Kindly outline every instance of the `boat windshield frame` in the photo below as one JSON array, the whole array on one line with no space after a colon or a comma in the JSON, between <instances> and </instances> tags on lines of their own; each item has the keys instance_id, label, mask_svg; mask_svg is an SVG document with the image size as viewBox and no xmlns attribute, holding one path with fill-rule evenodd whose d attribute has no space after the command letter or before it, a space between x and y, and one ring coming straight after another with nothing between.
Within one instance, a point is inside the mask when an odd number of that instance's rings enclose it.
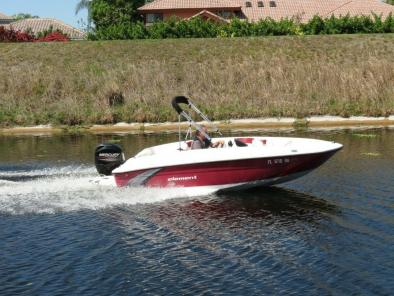
<instances>
[{"instance_id":1,"label":"boat windshield frame","mask_svg":"<svg viewBox=\"0 0 394 296\"><path fill-rule=\"evenodd\" d=\"M181 108L179 104L185 104L196 113L213 128L213 131L218 133L222 135L218 127L200 110L198 108L190 99L184 96L175 96L172 101L172 105L175 110L178 114L178 123L179 129L178 127L179 141L179 149L181 152L181 141L182 143L181 136L181 117L185 118L189 125L186 135L185 140L187 140L187 137L192 134L192 126L202 134L203 134L208 141L211 141L211 137L205 132L203 126L195 122L190 114Z\"/></svg>"}]
</instances>

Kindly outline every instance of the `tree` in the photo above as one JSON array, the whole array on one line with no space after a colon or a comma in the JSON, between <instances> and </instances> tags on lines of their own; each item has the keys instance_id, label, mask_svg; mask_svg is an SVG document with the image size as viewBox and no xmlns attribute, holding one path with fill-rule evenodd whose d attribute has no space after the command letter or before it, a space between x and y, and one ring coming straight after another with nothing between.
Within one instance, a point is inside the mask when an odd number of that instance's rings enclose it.
<instances>
[{"instance_id":1,"label":"tree","mask_svg":"<svg viewBox=\"0 0 394 296\"><path fill-rule=\"evenodd\" d=\"M87 30L89 33L91 26L92 21L91 12L91 8L92 0L80 0L80 1L77 5L75 10L75 14L78 14L81 10L86 9L87 9L88 13L87 22Z\"/></svg>"},{"instance_id":2,"label":"tree","mask_svg":"<svg viewBox=\"0 0 394 296\"><path fill-rule=\"evenodd\" d=\"M20 14L16 14L12 16L14 18L12 19L19 20L31 18L39 18L39 16L34 16L30 14L26 13L18 13Z\"/></svg>"},{"instance_id":3,"label":"tree","mask_svg":"<svg viewBox=\"0 0 394 296\"><path fill-rule=\"evenodd\" d=\"M125 25L134 23L143 19L137 9L138 8L145 4L145 0L92 0L90 6L91 4L91 16L97 30L104 29L114 25Z\"/></svg>"},{"instance_id":4,"label":"tree","mask_svg":"<svg viewBox=\"0 0 394 296\"><path fill-rule=\"evenodd\" d=\"M385 0L385 2L389 4L394 5L394 0Z\"/></svg>"},{"instance_id":5,"label":"tree","mask_svg":"<svg viewBox=\"0 0 394 296\"><path fill-rule=\"evenodd\" d=\"M90 5L92 0L80 0L80 1L77 5L75 11L76 14L78 14L81 10L86 9L89 11L90 9Z\"/></svg>"}]
</instances>

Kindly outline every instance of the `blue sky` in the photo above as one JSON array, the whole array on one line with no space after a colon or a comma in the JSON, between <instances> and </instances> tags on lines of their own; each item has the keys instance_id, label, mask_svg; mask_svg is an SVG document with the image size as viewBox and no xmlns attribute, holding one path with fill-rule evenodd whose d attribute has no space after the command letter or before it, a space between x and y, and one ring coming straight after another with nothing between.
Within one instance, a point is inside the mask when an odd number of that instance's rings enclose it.
<instances>
[{"instance_id":1,"label":"blue sky","mask_svg":"<svg viewBox=\"0 0 394 296\"><path fill-rule=\"evenodd\" d=\"M18 13L28 13L33 15L37 15L43 17L56 18L76 27L81 27L78 21L82 19L86 24L87 10L80 11L78 15L75 15L75 8L79 0L0 0L0 12L7 15L11 16Z\"/></svg>"}]
</instances>

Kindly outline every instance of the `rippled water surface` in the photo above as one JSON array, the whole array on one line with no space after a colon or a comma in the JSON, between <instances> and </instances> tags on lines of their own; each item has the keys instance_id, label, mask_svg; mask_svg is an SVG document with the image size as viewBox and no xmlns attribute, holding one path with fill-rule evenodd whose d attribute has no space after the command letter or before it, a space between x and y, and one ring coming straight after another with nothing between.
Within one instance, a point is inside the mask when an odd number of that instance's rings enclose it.
<instances>
[{"instance_id":1,"label":"rippled water surface","mask_svg":"<svg viewBox=\"0 0 394 296\"><path fill-rule=\"evenodd\" d=\"M394 287L394 130L386 128L373 130L269 133L270 135L311 137L337 141L344 144L344 148L322 167L301 179L272 188L260 188L247 191L188 198L180 189L99 189L87 181L96 174L92 162L95 144L111 140L121 144L129 156L145 147L176 140L176 135L143 135L0 136L0 295L228 295L286 295L290 294L315 295L393 295ZM263 134L255 131L248 134Z\"/></svg>"}]
</instances>

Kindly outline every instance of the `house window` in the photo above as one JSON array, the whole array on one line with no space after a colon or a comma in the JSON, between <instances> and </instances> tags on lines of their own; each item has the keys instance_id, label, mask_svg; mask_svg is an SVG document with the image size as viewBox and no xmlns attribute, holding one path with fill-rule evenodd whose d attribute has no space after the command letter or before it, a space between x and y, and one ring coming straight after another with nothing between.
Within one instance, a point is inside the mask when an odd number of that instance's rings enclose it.
<instances>
[{"instance_id":1,"label":"house window","mask_svg":"<svg viewBox=\"0 0 394 296\"><path fill-rule=\"evenodd\" d=\"M151 14L147 14L146 17L146 23L153 23L157 21L162 21L163 19L163 14L159 13L155 13Z\"/></svg>"},{"instance_id":2,"label":"house window","mask_svg":"<svg viewBox=\"0 0 394 296\"><path fill-rule=\"evenodd\" d=\"M250 1L246 1L245 4L246 7L252 7L252 3Z\"/></svg>"},{"instance_id":3,"label":"house window","mask_svg":"<svg viewBox=\"0 0 394 296\"><path fill-rule=\"evenodd\" d=\"M264 7L264 5L263 1L258 1L258 7Z\"/></svg>"},{"instance_id":4,"label":"house window","mask_svg":"<svg viewBox=\"0 0 394 296\"><path fill-rule=\"evenodd\" d=\"M231 18L233 16L233 12L229 11L218 11L218 13L217 14L222 17L222 18L227 19Z\"/></svg>"},{"instance_id":5,"label":"house window","mask_svg":"<svg viewBox=\"0 0 394 296\"><path fill-rule=\"evenodd\" d=\"M270 1L269 4L270 2L270 7L276 7L277 6L275 1Z\"/></svg>"}]
</instances>

